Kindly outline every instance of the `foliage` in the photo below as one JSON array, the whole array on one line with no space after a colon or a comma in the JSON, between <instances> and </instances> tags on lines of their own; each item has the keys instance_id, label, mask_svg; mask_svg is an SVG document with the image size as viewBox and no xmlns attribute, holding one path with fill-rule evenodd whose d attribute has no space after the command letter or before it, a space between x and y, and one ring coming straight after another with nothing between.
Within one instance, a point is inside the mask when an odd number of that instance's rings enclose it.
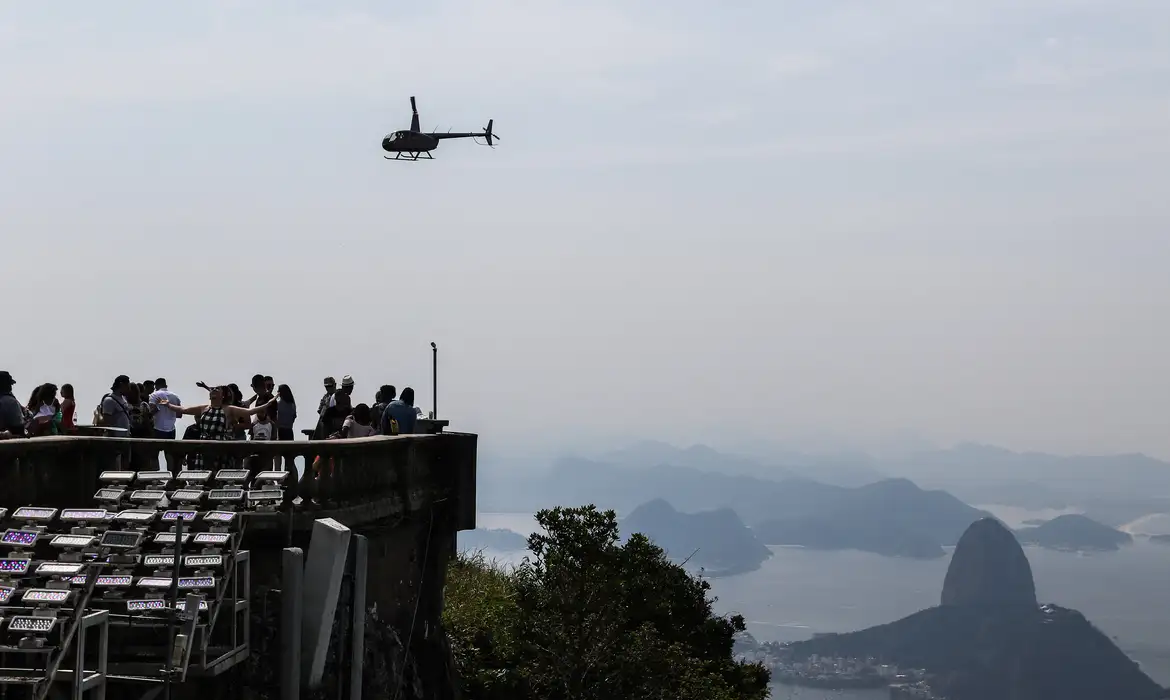
<instances>
[{"instance_id":1,"label":"foliage","mask_svg":"<svg viewBox=\"0 0 1170 700\"><path fill-rule=\"evenodd\" d=\"M767 697L768 671L761 666L732 660L733 635L745 628L742 616L722 617L713 614L708 584L668 560L661 549L639 534L620 545L615 513L591 507L543 509L536 517L543 531L528 538L529 558L509 571L489 564L481 556L461 557L448 572L444 621L466 696L475 700L515 699L566 700L753 700Z\"/></svg>"}]
</instances>

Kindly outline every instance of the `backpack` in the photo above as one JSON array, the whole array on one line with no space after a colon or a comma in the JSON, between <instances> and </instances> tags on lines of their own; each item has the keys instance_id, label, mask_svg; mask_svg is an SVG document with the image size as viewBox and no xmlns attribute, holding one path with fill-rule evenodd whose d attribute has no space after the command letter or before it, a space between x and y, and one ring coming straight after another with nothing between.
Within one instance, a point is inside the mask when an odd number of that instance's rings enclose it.
<instances>
[{"instance_id":1,"label":"backpack","mask_svg":"<svg viewBox=\"0 0 1170 700\"><path fill-rule=\"evenodd\" d=\"M120 401L113 397L113 393L108 393L103 396L94 410L93 417L93 426L100 426L104 424L104 417L103 406L105 398L114 398L115 402L119 409L129 417L127 410Z\"/></svg>"}]
</instances>

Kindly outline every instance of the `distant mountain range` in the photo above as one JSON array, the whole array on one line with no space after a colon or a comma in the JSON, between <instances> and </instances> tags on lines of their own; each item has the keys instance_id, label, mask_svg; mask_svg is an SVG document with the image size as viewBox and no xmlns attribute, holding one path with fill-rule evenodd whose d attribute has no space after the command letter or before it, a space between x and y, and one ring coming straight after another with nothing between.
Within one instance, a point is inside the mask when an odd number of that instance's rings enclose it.
<instances>
[{"instance_id":1,"label":"distant mountain range","mask_svg":"<svg viewBox=\"0 0 1170 700\"><path fill-rule=\"evenodd\" d=\"M513 470L500 454L482 464L479 499L485 510L533 510L553 503L590 500L624 511L659 496L688 512L730 505L749 523L770 519L766 504L770 497L750 498L762 481L774 483L801 480L825 486L858 487L893 477L908 479L926 489L942 489L969 503L984 503L1036 508L1073 508L1106 525L1118 527L1150 513L1170 512L1170 464L1139 454L1067 457L1040 453L1020 453L986 445L962 444L950 449L925 449L879 459L856 451L827 454L807 454L777 446L754 446L752 458L731 454L700 444L682 448L655 441L642 441L594 456L562 458L544 469L535 469L530 460L518 462ZM663 479L678 476L682 468L690 473L667 494L660 489ZM706 491L715 486L715 497Z\"/></svg>"}]
</instances>

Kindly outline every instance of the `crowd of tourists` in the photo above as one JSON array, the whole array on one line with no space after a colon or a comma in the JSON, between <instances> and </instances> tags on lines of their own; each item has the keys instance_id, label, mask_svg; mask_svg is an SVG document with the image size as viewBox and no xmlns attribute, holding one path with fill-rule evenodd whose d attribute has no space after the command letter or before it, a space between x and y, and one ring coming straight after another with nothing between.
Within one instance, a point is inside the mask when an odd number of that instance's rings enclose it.
<instances>
[{"instance_id":1,"label":"crowd of tourists","mask_svg":"<svg viewBox=\"0 0 1170 700\"><path fill-rule=\"evenodd\" d=\"M211 385L199 381L196 385L208 392L203 403L188 405L169 389L165 378L135 382L126 375L118 376L96 404L92 416L92 426L116 429L110 432L138 438L176 439L178 417L192 415L195 421L184 430L182 440L295 440L294 426L298 417L296 400L288 384L277 385L272 377L259 374L252 376L250 396L246 398L237 384ZM354 403L354 380L346 374L339 385L333 377L324 378L324 394L316 407L310 439L356 438L413 433L421 410L414 405L414 390L408 386L399 393L393 385L383 385L375 392L373 403ZM79 430L77 402L72 385L41 384L33 389L26 404L12 394L16 383L9 371L0 371L0 439L76 434Z\"/></svg>"}]
</instances>

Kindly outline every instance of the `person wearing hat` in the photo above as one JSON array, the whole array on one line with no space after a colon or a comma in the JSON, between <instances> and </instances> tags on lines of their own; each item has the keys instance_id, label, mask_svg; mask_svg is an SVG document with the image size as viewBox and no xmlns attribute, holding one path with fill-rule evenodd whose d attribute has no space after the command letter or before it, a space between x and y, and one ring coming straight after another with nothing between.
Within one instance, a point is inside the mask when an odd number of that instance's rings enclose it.
<instances>
[{"instance_id":1,"label":"person wearing hat","mask_svg":"<svg viewBox=\"0 0 1170 700\"><path fill-rule=\"evenodd\" d=\"M26 436L24 415L19 400L13 395L12 390L15 382L11 374L7 371L0 371L0 439Z\"/></svg>"},{"instance_id":2,"label":"person wearing hat","mask_svg":"<svg viewBox=\"0 0 1170 700\"><path fill-rule=\"evenodd\" d=\"M351 375L344 375L341 384L341 389L344 396L339 398L346 404L345 408L348 409L352 404L351 398L354 388L354 381ZM330 397L328 407L333 408L338 407L339 396L337 392L333 392Z\"/></svg>"},{"instance_id":3,"label":"person wearing hat","mask_svg":"<svg viewBox=\"0 0 1170 700\"><path fill-rule=\"evenodd\" d=\"M126 375L119 375L113 382L109 393L105 394L102 398L96 418L100 419L100 425L107 427L119 428L129 431L131 427L130 410L127 398L130 388L130 378ZM95 424L99 423L95 419Z\"/></svg>"}]
</instances>

